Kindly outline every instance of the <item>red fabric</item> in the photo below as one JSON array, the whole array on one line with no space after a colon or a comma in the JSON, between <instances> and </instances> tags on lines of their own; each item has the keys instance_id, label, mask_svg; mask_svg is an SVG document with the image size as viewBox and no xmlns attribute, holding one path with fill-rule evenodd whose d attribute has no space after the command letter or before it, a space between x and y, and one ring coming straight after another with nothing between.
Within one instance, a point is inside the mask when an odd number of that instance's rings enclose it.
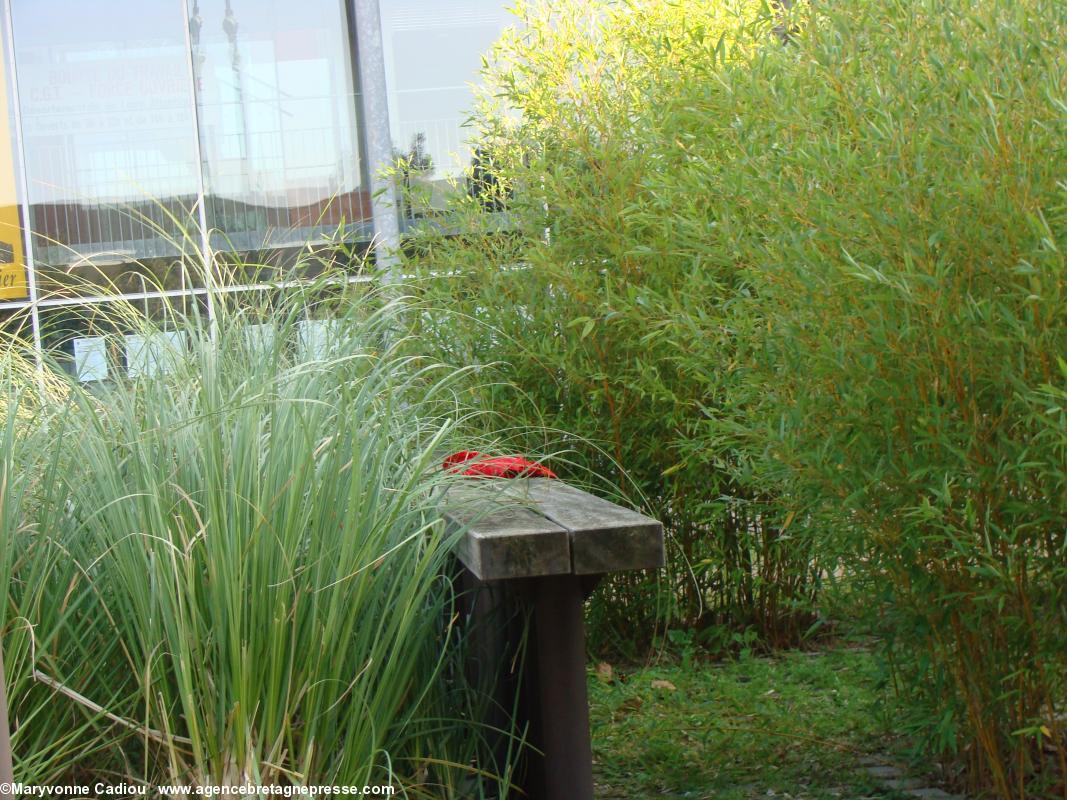
<instances>
[{"instance_id":1,"label":"red fabric","mask_svg":"<svg viewBox=\"0 0 1067 800\"><path fill-rule=\"evenodd\" d=\"M520 456L507 456L491 457L475 451L461 451L448 456L443 463L443 468L447 471L470 477L492 477L503 478L536 477L553 478L557 477L551 470L544 466Z\"/></svg>"}]
</instances>

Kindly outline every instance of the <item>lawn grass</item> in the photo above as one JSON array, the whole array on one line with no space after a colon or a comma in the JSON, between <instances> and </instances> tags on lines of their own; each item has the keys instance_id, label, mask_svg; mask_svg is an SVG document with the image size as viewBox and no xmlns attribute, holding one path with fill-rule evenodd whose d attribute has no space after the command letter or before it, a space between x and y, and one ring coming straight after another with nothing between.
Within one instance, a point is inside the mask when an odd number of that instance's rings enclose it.
<instances>
[{"instance_id":1,"label":"lawn grass","mask_svg":"<svg viewBox=\"0 0 1067 800\"><path fill-rule=\"evenodd\" d=\"M679 662L635 668L600 665L590 671L591 719L598 798L680 797L737 800L744 798L887 798L895 796L865 774L859 761L864 755L883 755L901 749L882 708L877 665L872 654L863 649L837 648L814 653L791 653L773 659L750 658L724 663Z\"/></svg>"}]
</instances>

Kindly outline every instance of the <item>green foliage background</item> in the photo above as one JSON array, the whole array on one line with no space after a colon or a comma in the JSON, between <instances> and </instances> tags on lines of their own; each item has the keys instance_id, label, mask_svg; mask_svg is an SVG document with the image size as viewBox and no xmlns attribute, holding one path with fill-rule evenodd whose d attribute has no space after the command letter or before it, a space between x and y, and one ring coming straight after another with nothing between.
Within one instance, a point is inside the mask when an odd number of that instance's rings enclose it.
<instances>
[{"instance_id":1,"label":"green foliage background","mask_svg":"<svg viewBox=\"0 0 1067 800\"><path fill-rule=\"evenodd\" d=\"M576 446L576 463L612 476L670 527L672 568L667 579L610 582L591 609L598 643L633 641L657 618L690 623L709 644L757 638L772 645L794 643L818 624L817 594L830 576L850 577L862 600L854 610L878 630L913 732L922 746L954 758L967 785L1004 797L1061 796L1067 757L1061 712L1067 691L1067 543L1067 299L1063 250L1067 241L1067 5L1049 0L936 0L799 4L786 15L758 3L635 2L520 4L527 25L503 43L488 66L489 98L477 120L508 204L508 235L445 235L480 218L476 197L413 240L409 256L429 296L456 309L448 325L432 323L425 334L452 356L499 368L522 391L511 403L518 420L538 419L599 443Z\"/></svg>"},{"instance_id":2,"label":"green foliage background","mask_svg":"<svg viewBox=\"0 0 1067 800\"><path fill-rule=\"evenodd\" d=\"M506 235L450 237L441 230L471 229L486 198L469 199L444 226L428 227L412 243L411 269L450 278L424 282L430 303L456 312L424 333L452 358L505 365L501 374L522 390L517 398L498 386L489 400L498 411L511 404L518 425L533 421L574 435L575 463L566 477L604 476L666 523L670 533L670 567L666 577L626 576L612 578L593 607L596 646L638 650L647 645L657 622L668 619L696 627L703 642L717 648L754 637L769 645L795 644L813 624L811 605L824 566L811 545L812 523L780 498L776 479L765 472L761 443L751 441L746 415L758 398L743 356L760 321L751 308L751 277L711 241L723 196L708 191L700 171L718 145L706 120L685 119L692 103L714 96L721 69L760 51L774 21L757 3L522 4L516 11L529 22L501 43L487 72L487 105L479 119L501 191L510 194Z\"/></svg>"}]
</instances>

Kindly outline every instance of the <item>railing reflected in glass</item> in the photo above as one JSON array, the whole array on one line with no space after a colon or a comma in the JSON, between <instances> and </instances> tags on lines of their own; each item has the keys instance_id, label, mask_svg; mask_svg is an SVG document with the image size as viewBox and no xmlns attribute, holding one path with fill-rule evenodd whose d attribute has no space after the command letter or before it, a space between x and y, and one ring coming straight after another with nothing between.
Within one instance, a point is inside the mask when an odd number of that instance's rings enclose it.
<instances>
[{"instance_id":1,"label":"railing reflected in glass","mask_svg":"<svg viewBox=\"0 0 1067 800\"><path fill-rule=\"evenodd\" d=\"M175 362L188 347L190 321L197 317L205 321L208 317L207 301L203 295L177 295L164 298L147 298L136 300L46 307L40 310L40 333L43 346L52 362L84 384L105 385L119 379L132 378L168 372L174 368Z\"/></svg>"},{"instance_id":2,"label":"railing reflected in glass","mask_svg":"<svg viewBox=\"0 0 1067 800\"><path fill-rule=\"evenodd\" d=\"M190 233L195 233L198 184L193 93L181 4L175 1L144 3L127 0L95 0L91 3L68 0L12 0L13 37L34 261L41 297L56 293L89 293L101 289L128 292L186 288L203 283L180 266L180 255L191 248Z\"/></svg>"},{"instance_id":3,"label":"railing reflected in glass","mask_svg":"<svg viewBox=\"0 0 1067 800\"><path fill-rule=\"evenodd\" d=\"M215 278L222 281L252 282L286 277L301 261L288 252L309 242L323 246L369 240L372 229L369 197L365 188L356 115L357 101L344 0L156 0L147 4L130 0L11 0L13 40L33 254L41 296L192 289L206 285L196 254L206 226L212 245L223 253Z\"/></svg>"},{"instance_id":4,"label":"railing reflected in glass","mask_svg":"<svg viewBox=\"0 0 1067 800\"><path fill-rule=\"evenodd\" d=\"M323 261L299 256L309 242L332 261L358 264L372 233L371 206L361 148L350 14L345 0L10 0L13 74L7 76L22 144L12 174L25 167L24 224L28 226L39 297L190 290L207 285L194 253L201 246L205 227L221 255L212 266L219 281L247 284L293 277ZM390 0L381 4L391 123L396 153L411 166L402 180L420 188L429 210L442 203L451 179L461 183L473 157L463 122L474 100L470 85L478 81L481 55L512 20L501 0ZM0 234L0 300L21 300L29 291L21 280L19 243ZM12 213L0 218L13 231L20 220L7 199ZM421 211L410 205L403 214L416 218Z\"/></svg>"},{"instance_id":5,"label":"railing reflected in glass","mask_svg":"<svg viewBox=\"0 0 1067 800\"><path fill-rule=\"evenodd\" d=\"M356 113L357 105L345 7L341 0L190 0L190 24L208 224L214 230L212 244L221 249L265 254L258 275L245 275L246 280L263 279L263 273L284 272L286 259L277 251L311 242L368 240L371 233L371 208L362 170Z\"/></svg>"},{"instance_id":6,"label":"railing reflected in glass","mask_svg":"<svg viewBox=\"0 0 1067 800\"><path fill-rule=\"evenodd\" d=\"M388 88L391 133L406 200L403 218L407 224L444 206L454 185L463 186L474 157L471 139L473 131L465 125L476 101L473 86L479 84L482 58L505 29L517 22L504 0L456 0L447 3L436 0L391 0L381 3L382 32Z\"/></svg>"}]
</instances>

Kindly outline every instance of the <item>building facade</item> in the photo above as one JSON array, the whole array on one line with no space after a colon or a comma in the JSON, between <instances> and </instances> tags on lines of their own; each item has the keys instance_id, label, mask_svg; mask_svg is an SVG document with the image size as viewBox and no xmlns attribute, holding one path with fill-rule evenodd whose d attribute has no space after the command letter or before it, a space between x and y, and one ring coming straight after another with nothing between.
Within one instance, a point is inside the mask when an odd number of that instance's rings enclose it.
<instances>
[{"instance_id":1,"label":"building facade","mask_svg":"<svg viewBox=\"0 0 1067 800\"><path fill-rule=\"evenodd\" d=\"M381 169L399 154L418 157L419 178L434 197L469 164L468 130L462 125L471 107L482 55L512 20L500 0L66 0L3 0L0 113L0 324L14 325L39 348L59 347L76 356L77 335L50 340L51 320L72 309L121 299L149 304L163 296L196 302L207 294L204 274L181 266L196 249L238 254L234 262L258 264L257 270L226 272L226 291L254 292L281 278L295 251L318 240L360 247L377 240L396 241L397 205L383 200ZM75 369L81 379L97 379L105 365Z\"/></svg>"}]
</instances>

